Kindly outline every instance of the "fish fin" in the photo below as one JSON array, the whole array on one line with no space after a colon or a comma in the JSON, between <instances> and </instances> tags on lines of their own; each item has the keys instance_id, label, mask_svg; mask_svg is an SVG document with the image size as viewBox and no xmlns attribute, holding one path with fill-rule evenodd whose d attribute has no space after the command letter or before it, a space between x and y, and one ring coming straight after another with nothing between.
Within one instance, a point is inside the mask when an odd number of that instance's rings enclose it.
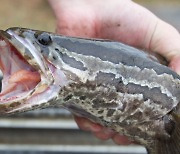
<instances>
[{"instance_id":1,"label":"fish fin","mask_svg":"<svg viewBox=\"0 0 180 154\"><path fill-rule=\"evenodd\" d=\"M152 154L180 154L180 115L178 114L172 113L173 118L175 122L175 127L173 132L171 136L168 140L156 140L154 146L155 148L151 151L150 149L149 153Z\"/></svg>"}]
</instances>

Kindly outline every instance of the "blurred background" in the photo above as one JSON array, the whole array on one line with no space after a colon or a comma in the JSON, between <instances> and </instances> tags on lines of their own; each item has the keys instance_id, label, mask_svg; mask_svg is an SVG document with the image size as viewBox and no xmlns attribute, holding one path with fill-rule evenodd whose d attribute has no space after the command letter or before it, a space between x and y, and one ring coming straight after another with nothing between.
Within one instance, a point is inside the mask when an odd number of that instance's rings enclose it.
<instances>
[{"instance_id":1,"label":"blurred background","mask_svg":"<svg viewBox=\"0 0 180 154\"><path fill-rule=\"evenodd\" d=\"M52 108L48 109L33 111L27 113L15 115L7 117L0 117L0 154L54 154L58 153L67 154L146 154L146 151L143 147L135 145L125 146L119 146L115 145L112 141L101 141L95 138L94 136L87 132L84 132L78 129L71 115L68 111L62 109ZM0 0L0 29L4 30L10 27L23 27L47 31L54 32L55 30L56 23L54 15L46 0L33 0L29 1L21 0ZM134 0L144 6L148 8L154 13L162 19L170 23L174 26L180 31L180 0L145 0L147 1L139 0Z\"/></svg>"}]
</instances>

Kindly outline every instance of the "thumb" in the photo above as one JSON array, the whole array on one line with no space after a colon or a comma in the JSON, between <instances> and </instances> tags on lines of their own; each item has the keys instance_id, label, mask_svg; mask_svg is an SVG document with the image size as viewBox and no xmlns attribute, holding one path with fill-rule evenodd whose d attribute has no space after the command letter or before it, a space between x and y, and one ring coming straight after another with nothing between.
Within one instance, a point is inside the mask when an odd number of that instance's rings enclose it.
<instances>
[{"instance_id":1,"label":"thumb","mask_svg":"<svg viewBox=\"0 0 180 154\"><path fill-rule=\"evenodd\" d=\"M180 35L179 33L174 27L159 19L156 26L150 42L149 47L150 50L158 53L165 57L169 62L169 66L175 71L179 74L180 74Z\"/></svg>"}]
</instances>

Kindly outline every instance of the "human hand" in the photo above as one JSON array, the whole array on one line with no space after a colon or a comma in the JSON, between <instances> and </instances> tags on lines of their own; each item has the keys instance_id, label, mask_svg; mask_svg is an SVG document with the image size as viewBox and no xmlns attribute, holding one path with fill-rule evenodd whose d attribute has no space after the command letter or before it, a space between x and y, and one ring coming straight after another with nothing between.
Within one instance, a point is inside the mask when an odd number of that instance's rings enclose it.
<instances>
[{"instance_id":1,"label":"human hand","mask_svg":"<svg viewBox=\"0 0 180 154\"><path fill-rule=\"evenodd\" d=\"M145 49L152 52L156 52L160 54L166 58L169 62L169 66L175 71L180 74L180 35L178 31L170 25L164 22L158 18L149 11L141 6L129 0L63 0L49 0L52 7L57 18L57 32L66 35L84 37L109 39L118 41L123 42L132 46ZM97 137L104 140L107 139L112 138L115 143L120 144L129 144L130 142L127 138L116 133L111 130L100 125L92 122L84 118L75 117L76 122L81 129L90 131L94 133Z\"/></svg>"}]
</instances>

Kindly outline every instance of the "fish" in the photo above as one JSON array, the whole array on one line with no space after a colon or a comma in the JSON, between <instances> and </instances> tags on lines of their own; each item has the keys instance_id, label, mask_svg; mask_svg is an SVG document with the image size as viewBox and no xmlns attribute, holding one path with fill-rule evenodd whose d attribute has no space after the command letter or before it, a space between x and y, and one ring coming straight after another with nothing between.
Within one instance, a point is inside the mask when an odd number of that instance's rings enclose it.
<instances>
[{"instance_id":1,"label":"fish","mask_svg":"<svg viewBox=\"0 0 180 154\"><path fill-rule=\"evenodd\" d=\"M180 154L180 76L168 67L166 60L148 52L143 51L122 43L109 40L79 38L60 35L53 33L42 31L16 27L0 31L0 68L3 74L2 85L2 89L0 95L0 115L6 115L25 112L30 110L46 108L51 106L62 107L72 112L73 114L87 118L94 122L98 123L128 137L129 139L146 147L149 154Z\"/></svg>"}]
</instances>

